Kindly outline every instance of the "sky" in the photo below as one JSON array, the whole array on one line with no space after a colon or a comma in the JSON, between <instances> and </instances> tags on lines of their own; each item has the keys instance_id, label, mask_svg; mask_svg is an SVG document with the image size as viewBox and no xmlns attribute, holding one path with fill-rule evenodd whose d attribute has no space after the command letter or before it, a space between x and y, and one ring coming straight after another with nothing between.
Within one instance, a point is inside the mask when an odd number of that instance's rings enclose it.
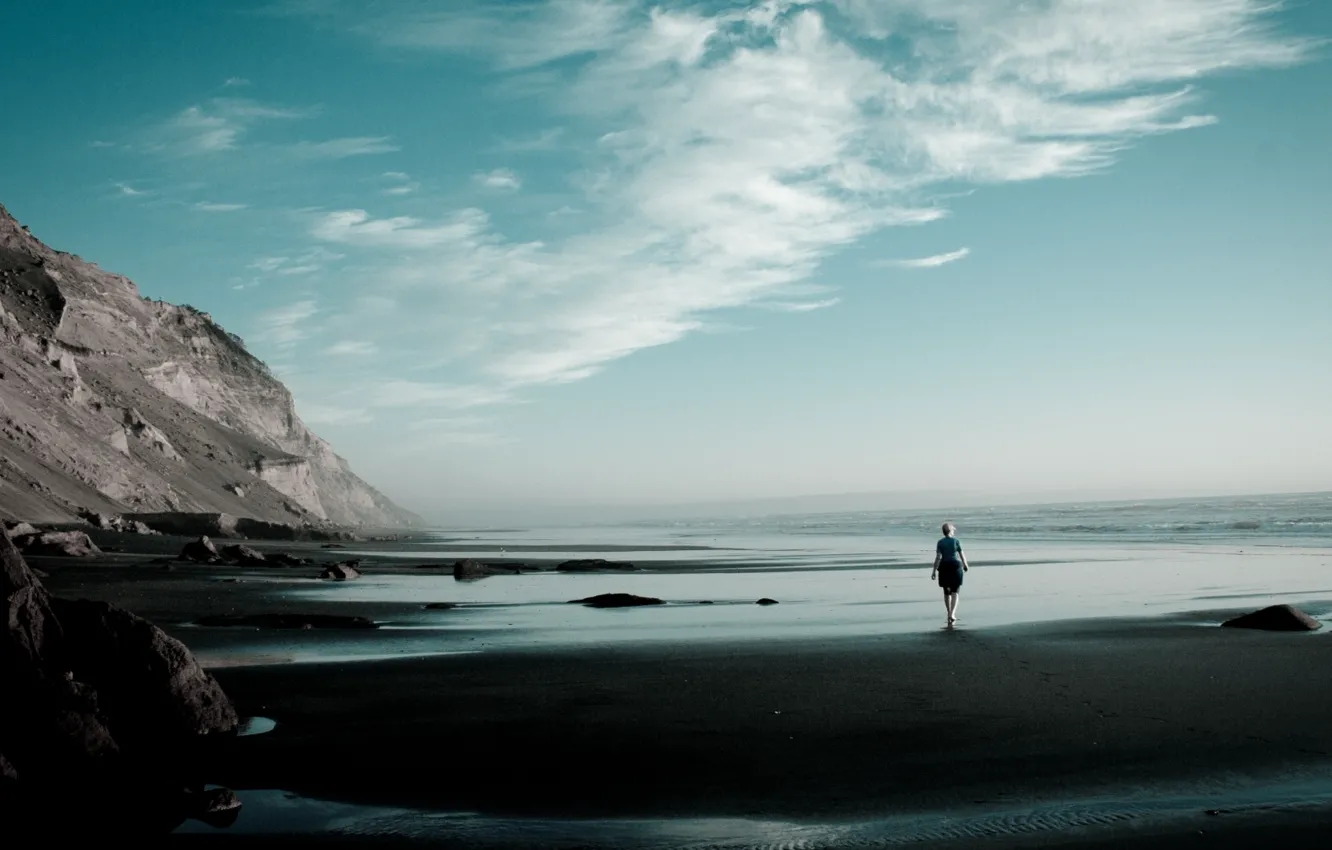
<instances>
[{"instance_id":1,"label":"sky","mask_svg":"<svg viewBox=\"0 0 1332 850\"><path fill-rule=\"evenodd\" d=\"M0 138L0 200L42 240L133 278L145 295L200 307L236 334L293 390L300 416L375 486L430 518L475 506L624 505L890 491L1239 493L1332 490L1332 275L1329 271L1332 3L1249 0L863 0L733 2L208 0L176 4L53 0L5 7L10 77Z\"/></svg>"}]
</instances>

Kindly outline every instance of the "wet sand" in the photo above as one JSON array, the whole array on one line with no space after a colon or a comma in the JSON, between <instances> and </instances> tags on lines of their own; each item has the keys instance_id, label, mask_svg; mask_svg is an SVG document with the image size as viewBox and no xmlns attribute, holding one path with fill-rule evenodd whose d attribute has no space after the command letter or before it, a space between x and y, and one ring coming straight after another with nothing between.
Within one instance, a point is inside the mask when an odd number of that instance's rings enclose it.
<instances>
[{"instance_id":1,"label":"wet sand","mask_svg":"<svg viewBox=\"0 0 1332 850\"><path fill-rule=\"evenodd\" d=\"M806 846L1123 846L1253 846L1326 833L1332 822L1332 634L1255 633L1214 627L1217 611L1168 618L1096 620L969 630L964 611L959 629L865 638L513 650L419 659L214 667L215 674L243 713L274 718L276 730L237 740L216 766L215 780L246 794L272 788L349 804L467 813L487 820L490 838L466 840L422 816L401 815L364 826L356 836L322 835L317 842L371 846L532 846L522 832L523 819L732 818L811 824L883 821L879 830L797 841L795 827L749 843ZM204 614L291 609L268 598L262 584L216 582L210 570L52 565L48 582L54 592L108 599L170 625ZM181 846L215 842L270 847L275 840L236 832L172 837ZM300 610L352 613L349 607L311 601ZM279 839L285 847L312 841L293 834ZM376 606L366 603L354 612L376 617ZM707 846L703 835L680 845ZM190 643L187 628L171 631Z\"/></svg>"}]
</instances>

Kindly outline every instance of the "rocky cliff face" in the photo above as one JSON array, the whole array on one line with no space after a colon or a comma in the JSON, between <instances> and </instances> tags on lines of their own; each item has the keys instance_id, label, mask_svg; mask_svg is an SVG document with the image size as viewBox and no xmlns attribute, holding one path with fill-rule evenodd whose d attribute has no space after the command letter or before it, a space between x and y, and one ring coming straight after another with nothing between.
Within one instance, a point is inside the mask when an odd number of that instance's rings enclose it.
<instances>
[{"instance_id":1,"label":"rocky cliff face","mask_svg":"<svg viewBox=\"0 0 1332 850\"><path fill-rule=\"evenodd\" d=\"M168 511L218 512L273 521L382 526L417 525L421 519L399 507L353 474L344 460L297 418L290 393L241 343L197 309L144 299L130 280L43 245L0 206L0 517L52 522L73 520L81 509L106 513Z\"/></svg>"}]
</instances>

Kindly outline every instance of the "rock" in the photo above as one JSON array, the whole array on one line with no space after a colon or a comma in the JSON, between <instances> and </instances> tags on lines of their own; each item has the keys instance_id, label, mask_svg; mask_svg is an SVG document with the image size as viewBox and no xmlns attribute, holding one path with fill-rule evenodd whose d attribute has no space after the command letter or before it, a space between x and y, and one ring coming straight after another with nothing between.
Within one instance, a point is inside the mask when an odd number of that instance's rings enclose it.
<instances>
[{"instance_id":1,"label":"rock","mask_svg":"<svg viewBox=\"0 0 1332 850\"><path fill-rule=\"evenodd\" d=\"M5 523L4 535L10 539L39 534L38 529L29 523L25 522L18 522L14 523Z\"/></svg>"},{"instance_id":2,"label":"rock","mask_svg":"<svg viewBox=\"0 0 1332 850\"><path fill-rule=\"evenodd\" d=\"M266 557L258 551L248 546L237 544L222 546L220 553L221 557L231 563L244 566L264 565L267 561Z\"/></svg>"},{"instance_id":3,"label":"rock","mask_svg":"<svg viewBox=\"0 0 1332 850\"><path fill-rule=\"evenodd\" d=\"M1297 608L1284 604L1269 607L1223 622L1222 627L1244 628L1277 631L1316 631L1322 627L1322 623Z\"/></svg>"},{"instance_id":4,"label":"rock","mask_svg":"<svg viewBox=\"0 0 1332 850\"><path fill-rule=\"evenodd\" d=\"M76 676L96 689L100 706L118 743L141 749L151 746L171 746L197 736L233 731L240 721L232 704L213 676L201 668L185 645L146 620L106 602L52 598L52 607L63 630L68 650L67 660Z\"/></svg>"},{"instance_id":5,"label":"rock","mask_svg":"<svg viewBox=\"0 0 1332 850\"><path fill-rule=\"evenodd\" d=\"M225 485L223 489L231 493L237 497L243 499L245 494L244 490L239 484L231 484Z\"/></svg>"},{"instance_id":6,"label":"rock","mask_svg":"<svg viewBox=\"0 0 1332 850\"><path fill-rule=\"evenodd\" d=\"M758 600L757 600L756 604L765 606L779 604L778 601L770 598L763 598Z\"/></svg>"},{"instance_id":7,"label":"rock","mask_svg":"<svg viewBox=\"0 0 1332 850\"><path fill-rule=\"evenodd\" d=\"M457 603L445 602L434 602L425 604L422 608L429 610L450 610L458 607Z\"/></svg>"},{"instance_id":8,"label":"rock","mask_svg":"<svg viewBox=\"0 0 1332 850\"><path fill-rule=\"evenodd\" d=\"M360 561L349 561L327 565L319 577L326 580L344 581L359 578L361 574L356 568L360 563Z\"/></svg>"},{"instance_id":9,"label":"rock","mask_svg":"<svg viewBox=\"0 0 1332 850\"><path fill-rule=\"evenodd\" d=\"M379 625L372 620L360 616L307 614L267 613L267 614L235 615L217 615L203 617L196 621L197 625L212 627L251 627L281 629L303 629L316 628L339 629L376 629Z\"/></svg>"},{"instance_id":10,"label":"rock","mask_svg":"<svg viewBox=\"0 0 1332 850\"><path fill-rule=\"evenodd\" d=\"M321 545L321 548L326 549L344 549L347 547L343 545L335 543L327 543Z\"/></svg>"},{"instance_id":11,"label":"rock","mask_svg":"<svg viewBox=\"0 0 1332 850\"><path fill-rule=\"evenodd\" d=\"M224 828L233 824L238 817L243 804L232 790L225 788L215 788L204 791L188 793L183 809L184 816L202 821L216 828Z\"/></svg>"},{"instance_id":12,"label":"rock","mask_svg":"<svg viewBox=\"0 0 1332 850\"><path fill-rule=\"evenodd\" d=\"M662 599L644 597L626 593L609 593L576 600L571 600L569 604L583 604L590 607L603 608L628 607L664 604Z\"/></svg>"},{"instance_id":13,"label":"rock","mask_svg":"<svg viewBox=\"0 0 1332 850\"><path fill-rule=\"evenodd\" d=\"M0 755L0 782L7 781L17 781L19 777L17 771L1 752Z\"/></svg>"},{"instance_id":14,"label":"rock","mask_svg":"<svg viewBox=\"0 0 1332 850\"><path fill-rule=\"evenodd\" d=\"M186 544L178 556L177 560L201 563L215 563L221 560L218 550L209 537L202 535L199 539Z\"/></svg>"},{"instance_id":15,"label":"rock","mask_svg":"<svg viewBox=\"0 0 1332 850\"><path fill-rule=\"evenodd\" d=\"M51 531L15 538L14 542L27 556L86 557L91 557L102 553L84 531Z\"/></svg>"},{"instance_id":16,"label":"rock","mask_svg":"<svg viewBox=\"0 0 1332 850\"><path fill-rule=\"evenodd\" d=\"M635 571L639 569L632 563L608 561L604 559L582 559L563 562L556 567L556 571L573 572L620 571Z\"/></svg>"},{"instance_id":17,"label":"rock","mask_svg":"<svg viewBox=\"0 0 1332 850\"><path fill-rule=\"evenodd\" d=\"M484 563L471 559L464 559L456 562L453 567L453 574L455 579L472 579L495 575L517 574L523 565L517 563L513 566L489 563Z\"/></svg>"}]
</instances>

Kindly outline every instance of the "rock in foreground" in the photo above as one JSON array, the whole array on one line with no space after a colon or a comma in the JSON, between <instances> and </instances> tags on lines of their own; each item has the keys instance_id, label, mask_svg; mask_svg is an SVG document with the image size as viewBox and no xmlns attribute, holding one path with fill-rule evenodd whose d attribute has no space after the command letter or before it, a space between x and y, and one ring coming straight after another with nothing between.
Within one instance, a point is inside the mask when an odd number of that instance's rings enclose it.
<instances>
[{"instance_id":1,"label":"rock in foreground","mask_svg":"<svg viewBox=\"0 0 1332 850\"><path fill-rule=\"evenodd\" d=\"M1289 605L1283 604L1269 607L1223 622L1222 627L1243 628L1274 631L1316 631L1322 627L1321 623L1306 613Z\"/></svg>"},{"instance_id":2,"label":"rock in foreground","mask_svg":"<svg viewBox=\"0 0 1332 850\"><path fill-rule=\"evenodd\" d=\"M456 561L453 567L453 574L455 579L473 579L496 575L513 575L519 573L523 565L517 564L511 566L503 564L485 563L470 559Z\"/></svg>"},{"instance_id":3,"label":"rock in foreground","mask_svg":"<svg viewBox=\"0 0 1332 850\"><path fill-rule=\"evenodd\" d=\"M576 600L571 600L569 604L583 604L590 607L603 608L629 607L664 604L663 600L656 598L639 596L626 593L608 593Z\"/></svg>"},{"instance_id":4,"label":"rock in foreground","mask_svg":"<svg viewBox=\"0 0 1332 850\"><path fill-rule=\"evenodd\" d=\"M349 561L327 565L319 577L324 580L343 581L358 579L361 574L357 568L361 561Z\"/></svg>"},{"instance_id":5,"label":"rock in foreground","mask_svg":"<svg viewBox=\"0 0 1332 850\"><path fill-rule=\"evenodd\" d=\"M92 833L99 837L169 832L188 815L186 792L203 787L202 764L205 742L235 731L239 720L227 696L184 646L144 619L106 603L50 597L7 537L0 535L0 594L8 615L0 632L0 747L7 780L0 784L0 807L11 811L4 823L6 833L18 834L40 826L43 836Z\"/></svg>"}]
</instances>

